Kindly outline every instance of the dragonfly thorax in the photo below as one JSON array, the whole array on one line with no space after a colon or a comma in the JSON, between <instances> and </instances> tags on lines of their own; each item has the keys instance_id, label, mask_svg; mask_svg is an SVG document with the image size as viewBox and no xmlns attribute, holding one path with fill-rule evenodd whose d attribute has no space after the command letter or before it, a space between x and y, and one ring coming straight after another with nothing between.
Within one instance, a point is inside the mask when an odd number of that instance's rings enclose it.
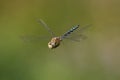
<instances>
[{"instance_id":1,"label":"dragonfly thorax","mask_svg":"<svg viewBox=\"0 0 120 80\"><path fill-rule=\"evenodd\" d=\"M48 47L51 49L58 47L60 45L61 39L60 37L53 37L49 43L48 42Z\"/></svg>"}]
</instances>

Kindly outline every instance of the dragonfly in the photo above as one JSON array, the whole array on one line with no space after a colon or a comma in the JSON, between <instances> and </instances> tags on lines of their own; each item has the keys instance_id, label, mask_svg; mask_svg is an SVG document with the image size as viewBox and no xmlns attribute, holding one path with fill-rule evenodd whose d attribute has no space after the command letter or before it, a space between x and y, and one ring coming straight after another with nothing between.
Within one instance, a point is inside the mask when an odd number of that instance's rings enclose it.
<instances>
[{"instance_id":1,"label":"dragonfly","mask_svg":"<svg viewBox=\"0 0 120 80\"><path fill-rule=\"evenodd\" d=\"M38 22L44 26L48 31L51 35L52 37L50 41L48 43L48 48L53 49L57 48L64 39L69 39L68 35L69 37L69 35L80 27L80 25L73 26L72 28L63 34L64 35L58 36L56 37L54 33L42 19L39 19ZM88 25L88 26L81 28L80 31L82 31L88 27L89 26L91 25ZM72 40L72 39L71 38L71 40Z\"/></svg>"}]
</instances>

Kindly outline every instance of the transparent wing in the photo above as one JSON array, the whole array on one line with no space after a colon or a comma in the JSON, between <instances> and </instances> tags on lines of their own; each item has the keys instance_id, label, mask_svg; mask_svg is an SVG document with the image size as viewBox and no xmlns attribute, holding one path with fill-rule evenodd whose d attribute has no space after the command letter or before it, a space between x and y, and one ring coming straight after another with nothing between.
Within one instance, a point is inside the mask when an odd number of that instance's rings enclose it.
<instances>
[{"instance_id":1,"label":"transparent wing","mask_svg":"<svg viewBox=\"0 0 120 80\"><path fill-rule=\"evenodd\" d=\"M42 40L47 40L48 38L48 36L38 36L32 35L34 36L31 35L29 36L20 36L20 40L21 39L25 42L38 42ZM49 38L50 38L50 37L49 36Z\"/></svg>"},{"instance_id":2,"label":"transparent wing","mask_svg":"<svg viewBox=\"0 0 120 80\"><path fill-rule=\"evenodd\" d=\"M68 39L73 41L80 42L82 40L86 39L88 37L85 35L83 35L83 32L92 25L90 24L88 25L84 25L86 26L81 27L69 35L64 37L64 39Z\"/></svg>"},{"instance_id":3,"label":"transparent wing","mask_svg":"<svg viewBox=\"0 0 120 80\"><path fill-rule=\"evenodd\" d=\"M53 32L48 26L42 19L38 19L38 22L44 26L48 31L51 35L53 38L55 35Z\"/></svg>"},{"instance_id":4,"label":"transparent wing","mask_svg":"<svg viewBox=\"0 0 120 80\"><path fill-rule=\"evenodd\" d=\"M88 24L80 28L79 32L81 33L85 31L83 30L85 30L90 27L92 26L92 24Z\"/></svg>"},{"instance_id":5,"label":"transparent wing","mask_svg":"<svg viewBox=\"0 0 120 80\"><path fill-rule=\"evenodd\" d=\"M81 42L79 41L84 40L88 37L87 36L80 34L81 35L70 36L63 39L66 39L71 40L77 42Z\"/></svg>"}]
</instances>

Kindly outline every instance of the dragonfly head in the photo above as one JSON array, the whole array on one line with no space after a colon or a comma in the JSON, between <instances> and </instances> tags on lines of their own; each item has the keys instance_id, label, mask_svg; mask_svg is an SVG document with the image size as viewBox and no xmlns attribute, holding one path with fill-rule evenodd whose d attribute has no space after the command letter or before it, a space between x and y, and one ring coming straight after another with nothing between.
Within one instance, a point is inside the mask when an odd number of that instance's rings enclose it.
<instances>
[{"instance_id":1,"label":"dragonfly head","mask_svg":"<svg viewBox=\"0 0 120 80\"><path fill-rule=\"evenodd\" d=\"M55 44L56 43L49 42L48 45L49 48L52 49L54 48Z\"/></svg>"},{"instance_id":2,"label":"dragonfly head","mask_svg":"<svg viewBox=\"0 0 120 80\"><path fill-rule=\"evenodd\" d=\"M49 43L48 42L48 47L51 49L58 47L60 45L60 41L61 41L60 37L54 37L54 39L53 37Z\"/></svg>"}]
</instances>

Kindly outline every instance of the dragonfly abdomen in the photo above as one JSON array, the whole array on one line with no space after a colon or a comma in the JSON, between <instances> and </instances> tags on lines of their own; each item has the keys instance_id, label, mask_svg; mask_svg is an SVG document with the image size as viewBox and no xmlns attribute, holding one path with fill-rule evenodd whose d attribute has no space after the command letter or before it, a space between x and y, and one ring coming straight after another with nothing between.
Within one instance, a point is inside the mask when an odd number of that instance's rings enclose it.
<instances>
[{"instance_id":1,"label":"dragonfly abdomen","mask_svg":"<svg viewBox=\"0 0 120 80\"><path fill-rule=\"evenodd\" d=\"M79 26L78 24L77 26L76 26L72 28L68 31L62 36L61 35L61 39L65 38L67 36L77 29Z\"/></svg>"}]
</instances>

